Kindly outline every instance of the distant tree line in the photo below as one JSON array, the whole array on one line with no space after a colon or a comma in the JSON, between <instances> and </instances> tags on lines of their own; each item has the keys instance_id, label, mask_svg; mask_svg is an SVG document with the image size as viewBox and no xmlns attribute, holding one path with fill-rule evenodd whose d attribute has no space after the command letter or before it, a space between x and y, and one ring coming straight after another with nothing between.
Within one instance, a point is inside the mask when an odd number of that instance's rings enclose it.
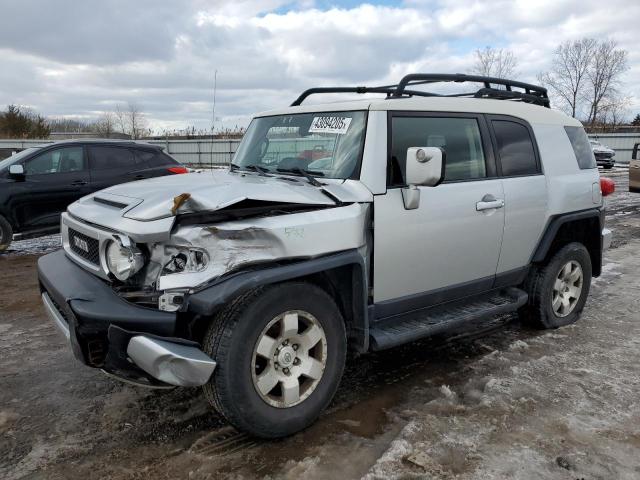
<instances>
[{"instance_id":1,"label":"distant tree line","mask_svg":"<svg viewBox=\"0 0 640 480\"><path fill-rule=\"evenodd\" d=\"M24 108L14 105L9 105L5 111L0 111L0 137L9 138L47 138L50 134L51 130L48 122L45 118L29 109Z\"/></svg>"}]
</instances>

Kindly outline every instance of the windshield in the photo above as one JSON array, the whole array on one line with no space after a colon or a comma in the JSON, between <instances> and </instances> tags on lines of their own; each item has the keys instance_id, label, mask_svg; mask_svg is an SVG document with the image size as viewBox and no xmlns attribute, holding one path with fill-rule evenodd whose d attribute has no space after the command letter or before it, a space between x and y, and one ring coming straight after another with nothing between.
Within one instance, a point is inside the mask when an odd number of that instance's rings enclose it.
<instances>
[{"instance_id":1,"label":"windshield","mask_svg":"<svg viewBox=\"0 0 640 480\"><path fill-rule=\"evenodd\" d=\"M366 112L359 111L329 112L297 114L255 118L251 123L234 157L233 165L245 169L252 169L264 172L277 172L299 174L307 173L314 176L345 179L357 174L359 162L363 146Z\"/></svg>"},{"instance_id":2,"label":"windshield","mask_svg":"<svg viewBox=\"0 0 640 480\"><path fill-rule=\"evenodd\" d=\"M5 170L8 166L13 164L24 158L41 147L33 147L24 150L9 157L5 159L0 161L0 171Z\"/></svg>"}]
</instances>

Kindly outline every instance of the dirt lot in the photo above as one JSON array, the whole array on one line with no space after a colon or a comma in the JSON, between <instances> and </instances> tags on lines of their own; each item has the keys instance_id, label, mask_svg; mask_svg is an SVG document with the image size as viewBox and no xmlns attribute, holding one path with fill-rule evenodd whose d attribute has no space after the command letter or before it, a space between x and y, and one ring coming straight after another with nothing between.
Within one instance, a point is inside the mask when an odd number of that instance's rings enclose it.
<instances>
[{"instance_id":1,"label":"dirt lot","mask_svg":"<svg viewBox=\"0 0 640 480\"><path fill-rule=\"evenodd\" d=\"M39 301L35 268L36 255L55 247L56 238L17 243L0 261L0 478L239 478L515 478L584 479L640 478L640 195L628 194L625 172L613 173L620 191L609 202L608 224L614 231L615 241L606 258L603 276L595 280L583 318L575 325L547 333L525 328L511 315L475 327L474 337L428 340L386 352L351 359L334 404L313 427L293 437L275 442L259 442L231 430L207 405L198 389L146 390L122 384L75 362L63 339L45 317Z\"/></svg>"}]
</instances>

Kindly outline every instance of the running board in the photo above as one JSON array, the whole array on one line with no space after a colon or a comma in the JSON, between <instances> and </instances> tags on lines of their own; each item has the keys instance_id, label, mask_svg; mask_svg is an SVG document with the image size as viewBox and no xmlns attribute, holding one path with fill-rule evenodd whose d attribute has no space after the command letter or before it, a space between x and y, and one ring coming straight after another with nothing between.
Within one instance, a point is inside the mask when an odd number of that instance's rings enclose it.
<instances>
[{"instance_id":1,"label":"running board","mask_svg":"<svg viewBox=\"0 0 640 480\"><path fill-rule=\"evenodd\" d=\"M415 311L402 315L383 320L370 327L370 350L378 351L394 347L423 338L444 333L453 329L463 327L470 322L487 319L497 315L513 312L524 305L528 299L527 293L517 288L509 287L487 295L479 296Z\"/></svg>"}]
</instances>

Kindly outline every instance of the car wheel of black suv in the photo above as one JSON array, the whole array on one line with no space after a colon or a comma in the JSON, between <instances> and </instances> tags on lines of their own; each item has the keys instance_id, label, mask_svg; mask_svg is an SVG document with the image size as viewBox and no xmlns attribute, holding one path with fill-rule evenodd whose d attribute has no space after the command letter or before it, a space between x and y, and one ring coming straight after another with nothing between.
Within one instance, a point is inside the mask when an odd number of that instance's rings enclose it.
<instances>
[{"instance_id":1,"label":"car wheel of black suv","mask_svg":"<svg viewBox=\"0 0 640 480\"><path fill-rule=\"evenodd\" d=\"M277 438L292 434L309 426L329 404L337 389L343 372L346 354L346 336L343 318L333 299L319 287L303 282L292 282L257 288L237 298L214 319L207 332L203 343L204 351L218 362L211 381L203 387L207 400L236 428L261 438Z\"/></svg>"},{"instance_id":2,"label":"car wheel of black suv","mask_svg":"<svg viewBox=\"0 0 640 480\"><path fill-rule=\"evenodd\" d=\"M543 328L556 328L573 323L578 320L586 302L590 287L592 275L592 266L588 251L582 244L575 242L565 246L552 256L545 265L533 267L526 284L526 289L529 295L528 304L519 311L524 319L536 326Z\"/></svg>"},{"instance_id":3,"label":"car wheel of black suv","mask_svg":"<svg viewBox=\"0 0 640 480\"><path fill-rule=\"evenodd\" d=\"M7 250L12 241L13 232L11 226L6 219L2 216L0 216L0 252Z\"/></svg>"}]
</instances>

